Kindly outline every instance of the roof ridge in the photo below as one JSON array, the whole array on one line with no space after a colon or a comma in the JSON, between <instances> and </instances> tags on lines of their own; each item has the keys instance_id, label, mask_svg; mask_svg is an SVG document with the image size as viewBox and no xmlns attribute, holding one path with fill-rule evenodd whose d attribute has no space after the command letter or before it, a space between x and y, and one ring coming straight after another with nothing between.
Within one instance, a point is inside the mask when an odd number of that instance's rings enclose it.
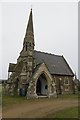
<instances>
[{"instance_id":1,"label":"roof ridge","mask_svg":"<svg viewBox=\"0 0 80 120\"><path fill-rule=\"evenodd\" d=\"M64 55L56 55L51 53L45 52L34 50L36 52L45 53L43 54L53 55L58 57L62 57Z\"/></svg>"}]
</instances>

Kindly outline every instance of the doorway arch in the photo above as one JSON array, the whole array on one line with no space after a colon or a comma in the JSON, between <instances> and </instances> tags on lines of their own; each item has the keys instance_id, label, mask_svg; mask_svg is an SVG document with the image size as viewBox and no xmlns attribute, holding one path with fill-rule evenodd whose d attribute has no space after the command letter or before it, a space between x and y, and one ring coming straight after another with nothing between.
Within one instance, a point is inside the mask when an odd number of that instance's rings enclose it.
<instances>
[{"instance_id":1,"label":"doorway arch","mask_svg":"<svg viewBox=\"0 0 80 120\"><path fill-rule=\"evenodd\" d=\"M48 92L48 83L46 77L44 73L42 73L38 79L36 83L36 94L39 96L46 96Z\"/></svg>"},{"instance_id":2,"label":"doorway arch","mask_svg":"<svg viewBox=\"0 0 80 120\"><path fill-rule=\"evenodd\" d=\"M45 63L44 62L40 64L39 64L36 68L29 82L29 85L27 91L27 98L38 98L40 94L41 95L45 96L46 95L48 97L55 96L56 94L56 92L54 84L53 79Z\"/></svg>"}]
</instances>

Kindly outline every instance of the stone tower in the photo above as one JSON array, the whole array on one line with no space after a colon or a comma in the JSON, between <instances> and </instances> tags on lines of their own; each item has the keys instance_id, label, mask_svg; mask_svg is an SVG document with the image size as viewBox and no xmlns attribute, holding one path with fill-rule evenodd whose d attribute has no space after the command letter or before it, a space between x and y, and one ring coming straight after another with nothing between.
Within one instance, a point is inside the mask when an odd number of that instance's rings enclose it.
<instances>
[{"instance_id":1,"label":"stone tower","mask_svg":"<svg viewBox=\"0 0 80 120\"><path fill-rule=\"evenodd\" d=\"M27 27L26 32L23 43L23 48L18 59L18 63L20 60L23 62L23 66L21 74L21 81L24 77L26 82L27 79L27 83L30 77L31 77L34 66L34 45L35 47L34 40L34 35L33 24L32 9L31 9L29 18Z\"/></svg>"}]
</instances>

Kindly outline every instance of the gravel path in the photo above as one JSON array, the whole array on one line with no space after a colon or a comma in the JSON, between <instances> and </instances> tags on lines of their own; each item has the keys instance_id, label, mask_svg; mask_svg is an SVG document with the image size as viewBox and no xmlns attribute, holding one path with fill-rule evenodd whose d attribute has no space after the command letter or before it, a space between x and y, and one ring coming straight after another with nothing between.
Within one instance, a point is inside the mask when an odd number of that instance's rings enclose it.
<instances>
[{"instance_id":1,"label":"gravel path","mask_svg":"<svg viewBox=\"0 0 80 120\"><path fill-rule=\"evenodd\" d=\"M42 100L40 99L36 101L34 99L32 102L28 100L28 103L27 100L22 103L14 104L9 106L3 107L3 113L2 111L3 115L3 118L42 118L51 113L53 113L60 110L71 107L76 106L78 106L78 101L74 99L47 99L47 98Z\"/></svg>"}]
</instances>

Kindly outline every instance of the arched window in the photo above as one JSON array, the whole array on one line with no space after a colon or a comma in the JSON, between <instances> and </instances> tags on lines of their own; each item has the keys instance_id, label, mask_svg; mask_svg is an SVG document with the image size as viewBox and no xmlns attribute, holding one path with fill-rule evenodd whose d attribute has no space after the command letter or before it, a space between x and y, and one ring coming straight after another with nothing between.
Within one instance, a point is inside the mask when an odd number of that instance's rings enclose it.
<instances>
[{"instance_id":1,"label":"arched window","mask_svg":"<svg viewBox=\"0 0 80 120\"><path fill-rule=\"evenodd\" d=\"M67 79L65 79L64 82L64 84L69 84L69 80Z\"/></svg>"}]
</instances>

